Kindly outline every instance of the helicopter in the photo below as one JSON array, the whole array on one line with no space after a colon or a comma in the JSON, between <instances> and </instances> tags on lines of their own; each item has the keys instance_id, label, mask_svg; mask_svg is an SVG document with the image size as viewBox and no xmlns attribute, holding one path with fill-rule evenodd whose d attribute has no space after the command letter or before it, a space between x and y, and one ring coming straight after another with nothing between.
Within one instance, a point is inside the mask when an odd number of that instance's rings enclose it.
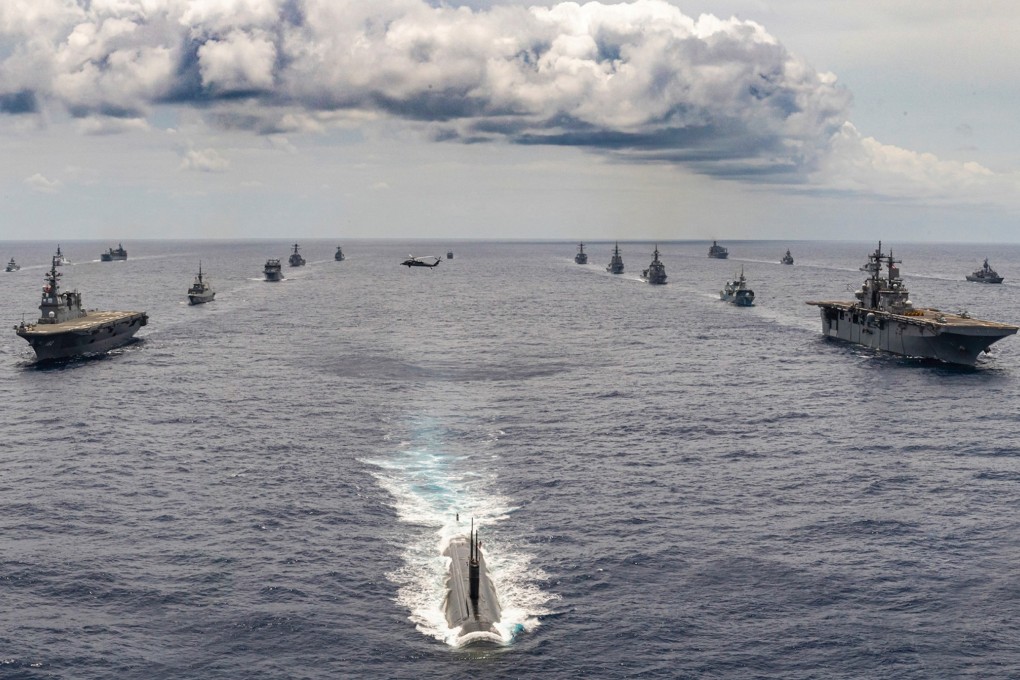
<instances>
[{"instance_id":1,"label":"helicopter","mask_svg":"<svg viewBox=\"0 0 1020 680\"><path fill-rule=\"evenodd\" d=\"M437 256L417 256L409 255L407 260L403 261L401 264L408 267L430 267L428 268L436 267L442 259ZM426 262L430 259L434 260L432 263Z\"/></svg>"}]
</instances>

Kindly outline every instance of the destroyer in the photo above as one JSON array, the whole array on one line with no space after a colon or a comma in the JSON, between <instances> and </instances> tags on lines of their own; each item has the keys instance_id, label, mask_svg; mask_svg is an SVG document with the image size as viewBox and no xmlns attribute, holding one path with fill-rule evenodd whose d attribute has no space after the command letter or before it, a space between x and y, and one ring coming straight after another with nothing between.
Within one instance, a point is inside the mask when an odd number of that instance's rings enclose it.
<instances>
[{"instance_id":1,"label":"destroyer","mask_svg":"<svg viewBox=\"0 0 1020 680\"><path fill-rule=\"evenodd\" d=\"M580 242L578 252L575 256L574 260L576 264L583 265L588 263L588 255L584 251L584 244Z\"/></svg>"},{"instance_id":2,"label":"destroyer","mask_svg":"<svg viewBox=\"0 0 1020 680\"><path fill-rule=\"evenodd\" d=\"M292 267L297 267L306 265L306 261L299 253L299 244L294 243L293 247L293 251L289 258L289 265Z\"/></svg>"},{"instance_id":3,"label":"destroyer","mask_svg":"<svg viewBox=\"0 0 1020 680\"><path fill-rule=\"evenodd\" d=\"M648 268L642 271L641 278L651 284L665 284L667 279L665 268L663 264L659 259L659 252L656 245L653 256L653 260Z\"/></svg>"},{"instance_id":4,"label":"destroyer","mask_svg":"<svg viewBox=\"0 0 1020 680\"><path fill-rule=\"evenodd\" d=\"M965 314L953 314L933 308L915 308L910 300L908 291L902 280L891 251L887 257L882 251L881 242L875 252L869 255L867 269L869 276L859 290L855 292L856 302L807 301L807 304L820 307L823 335L906 356L936 359L953 364L974 365L981 352L986 352L991 344L1020 330L1018 326L971 318Z\"/></svg>"},{"instance_id":5,"label":"destroyer","mask_svg":"<svg viewBox=\"0 0 1020 680\"><path fill-rule=\"evenodd\" d=\"M618 241L614 248L614 252L610 262L605 269L612 274L622 274L624 271L624 265L618 244Z\"/></svg>"},{"instance_id":6,"label":"destroyer","mask_svg":"<svg viewBox=\"0 0 1020 680\"><path fill-rule=\"evenodd\" d=\"M780 259L781 264L788 265L794 265L794 259L791 254L790 250L788 249L785 255Z\"/></svg>"},{"instance_id":7,"label":"destroyer","mask_svg":"<svg viewBox=\"0 0 1020 680\"><path fill-rule=\"evenodd\" d=\"M715 240L709 250L708 254L709 258L724 259L728 258L728 249L722 246L719 246Z\"/></svg>"},{"instance_id":8,"label":"destroyer","mask_svg":"<svg viewBox=\"0 0 1020 680\"><path fill-rule=\"evenodd\" d=\"M738 278L725 284L724 288L720 293L720 299L738 306L752 306L754 302L755 296L754 292L747 285L742 267Z\"/></svg>"},{"instance_id":9,"label":"destroyer","mask_svg":"<svg viewBox=\"0 0 1020 680\"><path fill-rule=\"evenodd\" d=\"M127 259L127 252L119 242L117 249L112 248L108 249L108 252L101 254L101 261L105 262L114 261L122 261Z\"/></svg>"},{"instance_id":10,"label":"destroyer","mask_svg":"<svg viewBox=\"0 0 1020 680\"><path fill-rule=\"evenodd\" d=\"M341 261L345 260L345 256L342 250L341 246L338 246L336 252L334 256L335 261Z\"/></svg>"},{"instance_id":11,"label":"destroyer","mask_svg":"<svg viewBox=\"0 0 1020 680\"><path fill-rule=\"evenodd\" d=\"M997 272L989 266L987 258L984 261L983 267L972 274L966 276L966 281L994 284L1002 283L1003 277L999 276Z\"/></svg>"},{"instance_id":12,"label":"destroyer","mask_svg":"<svg viewBox=\"0 0 1020 680\"><path fill-rule=\"evenodd\" d=\"M5 271L8 272L15 272L20 270L20 265L18 265L13 257L6 266Z\"/></svg>"},{"instance_id":13,"label":"destroyer","mask_svg":"<svg viewBox=\"0 0 1020 680\"><path fill-rule=\"evenodd\" d=\"M148 318L146 312L104 311L85 311L81 306L81 293L76 291L59 292L59 280L62 274L58 272L55 257L46 276L40 306L41 316L36 324L22 324L15 326L16 333L30 343L40 360L62 359L107 351L127 343L141 327L146 325Z\"/></svg>"},{"instance_id":14,"label":"destroyer","mask_svg":"<svg viewBox=\"0 0 1020 680\"><path fill-rule=\"evenodd\" d=\"M215 296L215 292L210 284L203 276L200 262L199 270L192 285L187 292L190 304L195 305L212 301Z\"/></svg>"},{"instance_id":15,"label":"destroyer","mask_svg":"<svg viewBox=\"0 0 1020 680\"><path fill-rule=\"evenodd\" d=\"M266 281L274 282L283 280L285 278L282 273L281 263L279 259L272 258L267 260L264 269L264 276Z\"/></svg>"},{"instance_id":16,"label":"destroyer","mask_svg":"<svg viewBox=\"0 0 1020 680\"><path fill-rule=\"evenodd\" d=\"M447 593L444 603L444 609L450 629L459 628L457 636L461 644L484 641L491 642L501 642L501 635L494 625L500 622L501 609L495 588L491 580L482 555L480 542L473 526L468 537L460 536L452 539L443 554L451 559L447 581Z\"/></svg>"}]
</instances>

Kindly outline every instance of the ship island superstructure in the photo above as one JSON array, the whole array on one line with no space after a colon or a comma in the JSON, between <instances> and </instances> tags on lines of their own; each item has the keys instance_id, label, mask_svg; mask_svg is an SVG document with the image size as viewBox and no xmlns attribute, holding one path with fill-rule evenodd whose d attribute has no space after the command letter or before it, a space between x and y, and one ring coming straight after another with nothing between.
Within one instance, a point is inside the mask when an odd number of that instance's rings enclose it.
<instances>
[{"instance_id":1,"label":"ship island superstructure","mask_svg":"<svg viewBox=\"0 0 1020 680\"><path fill-rule=\"evenodd\" d=\"M955 314L932 308L914 308L897 266L901 261L883 253L880 241L878 248L869 255L869 262L861 269L870 273L861 288L855 292L856 302L810 301L806 303L820 307L823 335L904 356L935 359L954 364L974 365L982 352L987 352L993 343L1020 330L1019 326L972 318L965 313Z\"/></svg>"},{"instance_id":2,"label":"ship island superstructure","mask_svg":"<svg viewBox=\"0 0 1020 680\"><path fill-rule=\"evenodd\" d=\"M104 352L127 343L141 327L147 324L148 317L145 312L84 310L81 304L81 294L78 290L60 292L60 279L62 275L58 270L55 255L51 263L51 268L46 274L39 308L41 313L39 320L33 324L22 323L14 328L17 334L29 342L40 360L61 359Z\"/></svg>"}]
</instances>

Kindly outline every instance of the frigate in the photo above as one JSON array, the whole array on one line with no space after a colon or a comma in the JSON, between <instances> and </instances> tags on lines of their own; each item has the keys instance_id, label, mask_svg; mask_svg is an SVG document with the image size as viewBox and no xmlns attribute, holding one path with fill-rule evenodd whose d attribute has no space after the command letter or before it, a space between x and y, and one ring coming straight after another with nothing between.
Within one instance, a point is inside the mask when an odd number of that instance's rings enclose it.
<instances>
[{"instance_id":1,"label":"frigate","mask_svg":"<svg viewBox=\"0 0 1020 680\"><path fill-rule=\"evenodd\" d=\"M576 264L583 265L588 263L588 255L584 251L584 244L580 243L578 248L578 252L575 256L574 260Z\"/></svg>"},{"instance_id":2,"label":"frigate","mask_svg":"<svg viewBox=\"0 0 1020 680\"><path fill-rule=\"evenodd\" d=\"M897 266L901 261L883 253L880 241L878 248L869 255L869 263L862 268L870 274L855 294L856 302L824 301L808 301L807 304L820 307L823 335L904 356L935 359L954 364L974 365L982 352L987 352L993 343L1020 330L1018 326L972 318L965 313L955 314L932 308L918 308L913 306Z\"/></svg>"},{"instance_id":3,"label":"frigate","mask_svg":"<svg viewBox=\"0 0 1020 680\"><path fill-rule=\"evenodd\" d=\"M728 258L728 249L722 246L719 246L716 241L713 241L712 246L710 246L708 254L709 258L724 259Z\"/></svg>"},{"instance_id":4,"label":"frigate","mask_svg":"<svg viewBox=\"0 0 1020 680\"><path fill-rule=\"evenodd\" d=\"M994 284L1002 283L1004 277L998 275L996 271L991 268L986 257L984 261L983 267L972 274L966 276L966 281Z\"/></svg>"},{"instance_id":5,"label":"frigate","mask_svg":"<svg viewBox=\"0 0 1020 680\"><path fill-rule=\"evenodd\" d=\"M5 271L8 272L15 272L20 270L20 265L18 265L13 257L12 257L9 262L6 266Z\"/></svg>"},{"instance_id":6,"label":"frigate","mask_svg":"<svg viewBox=\"0 0 1020 680\"><path fill-rule=\"evenodd\" d=\"M127 252L123 247L121 242L116 249L112 248L108 249L108 252L101 254L101 261L107 262L112 261L122 261L127 259Z\"/></svg>"},{"instance_id":7,"label":"frigate","mask_svg":"<svg viewBox=\"0 0 1020 680\"><path fill-rule=\"evenodd\" d=\"M57 271L55 256L45 278L40 307L41 316L35 324L22 323L14 328L16 333L30 343L40 360L62 359L104 352L127 343L141 327L147 325L148 316L145 312L84 310L81 305L81 293L76 290L60 292L59 278L63 275Z\"/></svg>"},{"instance_id":8,"label":"frigate","mask_svg":"<svg viewBox=\"0 0 1020 680\"><path fill-rule=\"evenodd\" d=\"M495 624L500 623L501 607L481 550L481 542L472 522L470 536L460 536L451 539L443 554L451 559L446 583L447 591L443 607L448 625L451 629L458 629L457 636L459 644L469 644L479 642L501 642L502 638Z\"/></svg>"},{"instance_id":9,"label":"frigate","mask_svg":"<svg viewBox=\"0 0 1020 680\"><path fill-rule=\"evenodd\" d=\"M755 297L753 290L748 287L742 267L739 277L726 283L724 287L720 292L720 299L738 306L753 306Z\"/></svg>"},{"instance_id":10,"label":"frigate","mask_svg":"<svg viewBox=\"0 0 1020 680\"><path fill-rule=\"evenodd\" d=\"M279 259L272 258L267 260L264 269L264 276L266 281L274 282L283 280L285 278L282 273L281 263Z\"/></svg>"},{"instance_id":11,"label":"frigate","mask_svg":"<svg viewBox=\"0 0 1020 680\"><path fill-rule=\"evenodd\" d=\"M641 277L650 284L656 284L660 285L666 283L667 277L664 265L659 259L659 252L656 245L653 255L653 259L648 268L643 270Z\"/></svg>"},{"instance_id":12,"label":"frigate","mask_svg":"<svg viewBox=\"0 0 1020 680\"><path fill-rule=\"evenodd\" d=\"M345 260L345 256L342 250L342 246L337 246L336 252L334 256L335 261L341 261Z\"/></svg>"},{"instance_id":13,"label":"frigate","mask_svg":"<svg viewBox=\"0 0 1020 680\"><path fill-rule=\"evenodd\" d=\"M617 242L614 248L614 251L610 262L605 269L612 274L622 274L624 271L624 265L621 253Z\"/></svg>"},{"instance_id":14,"label":"frigate","mask_svg":"<svg viewBox=\"0 0 1020 680\"><path fill-rule=\"evenodd\" d=\"M781 264L788 265L794 265L794 259L791 254L790 250L788 249L785 255L780 259Z\"/></svg>"},{"instance_id":15,"label":"frigate","mask_svg":"<svg viewBox=\"0 0 1020 680\"><path fill-rule=\"evenodd\" d=\"M190 304L195 305L213 301L215 293L210 283L204 278L200 262L198 272L193 283L187 292Z\"/></svg>"}]
</instances>

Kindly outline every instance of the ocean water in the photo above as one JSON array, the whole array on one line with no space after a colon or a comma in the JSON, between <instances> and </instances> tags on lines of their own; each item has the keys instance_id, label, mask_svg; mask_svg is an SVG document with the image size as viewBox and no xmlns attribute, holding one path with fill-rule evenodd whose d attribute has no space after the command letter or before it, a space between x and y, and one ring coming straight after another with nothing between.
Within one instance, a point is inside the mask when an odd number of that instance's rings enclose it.
<instances>
[{"instance_id":1,"label":"ocean water","mask_svg":"<svg viewBox=\"0 0 1020 680\"><path fill-rule=\"evenodd\" d=\"M65 242L64 285L81 289L86 306L147 311L151 321L133 344L98 358L40 367L11 326L33 316L51 243L0 243L0 258L16 257L24 269L0 276L6 330L0 334L0 678L1007 678L1020 676L1020 337L1005 338L975 370L895 357L825 339L812 299L850 299L872 243L728 242L730 261L709 260L705 242L659 243L671 283L655 288L638 280L655 244L621 242L627 274L605 273L612 243L591 243L589 266L574 265L574 243L343 241L347 261L333 262L334 242L303 241L307 264L276 285L260 281L264 260L288 255L287 242L208 242L127 242L128 262L98 263L99 253L114 243ZM1020 323L1020 246L887 244L900 259L913 302L1005 322ZM458 647L442 613L445 540L464 531L474 517L503 607L498 647ZM757 306L745 310L718 301L718 289L742 267L757 295ZM219 294L212 304L188 307L184 294L200 262ZM442 255L450 246L456 257L433 270L399 267L408 252ZM1007 281L999 287L964 282L986 255ZM788 246L797 264L777 264Z\"/></svg>"}]
</instances>

